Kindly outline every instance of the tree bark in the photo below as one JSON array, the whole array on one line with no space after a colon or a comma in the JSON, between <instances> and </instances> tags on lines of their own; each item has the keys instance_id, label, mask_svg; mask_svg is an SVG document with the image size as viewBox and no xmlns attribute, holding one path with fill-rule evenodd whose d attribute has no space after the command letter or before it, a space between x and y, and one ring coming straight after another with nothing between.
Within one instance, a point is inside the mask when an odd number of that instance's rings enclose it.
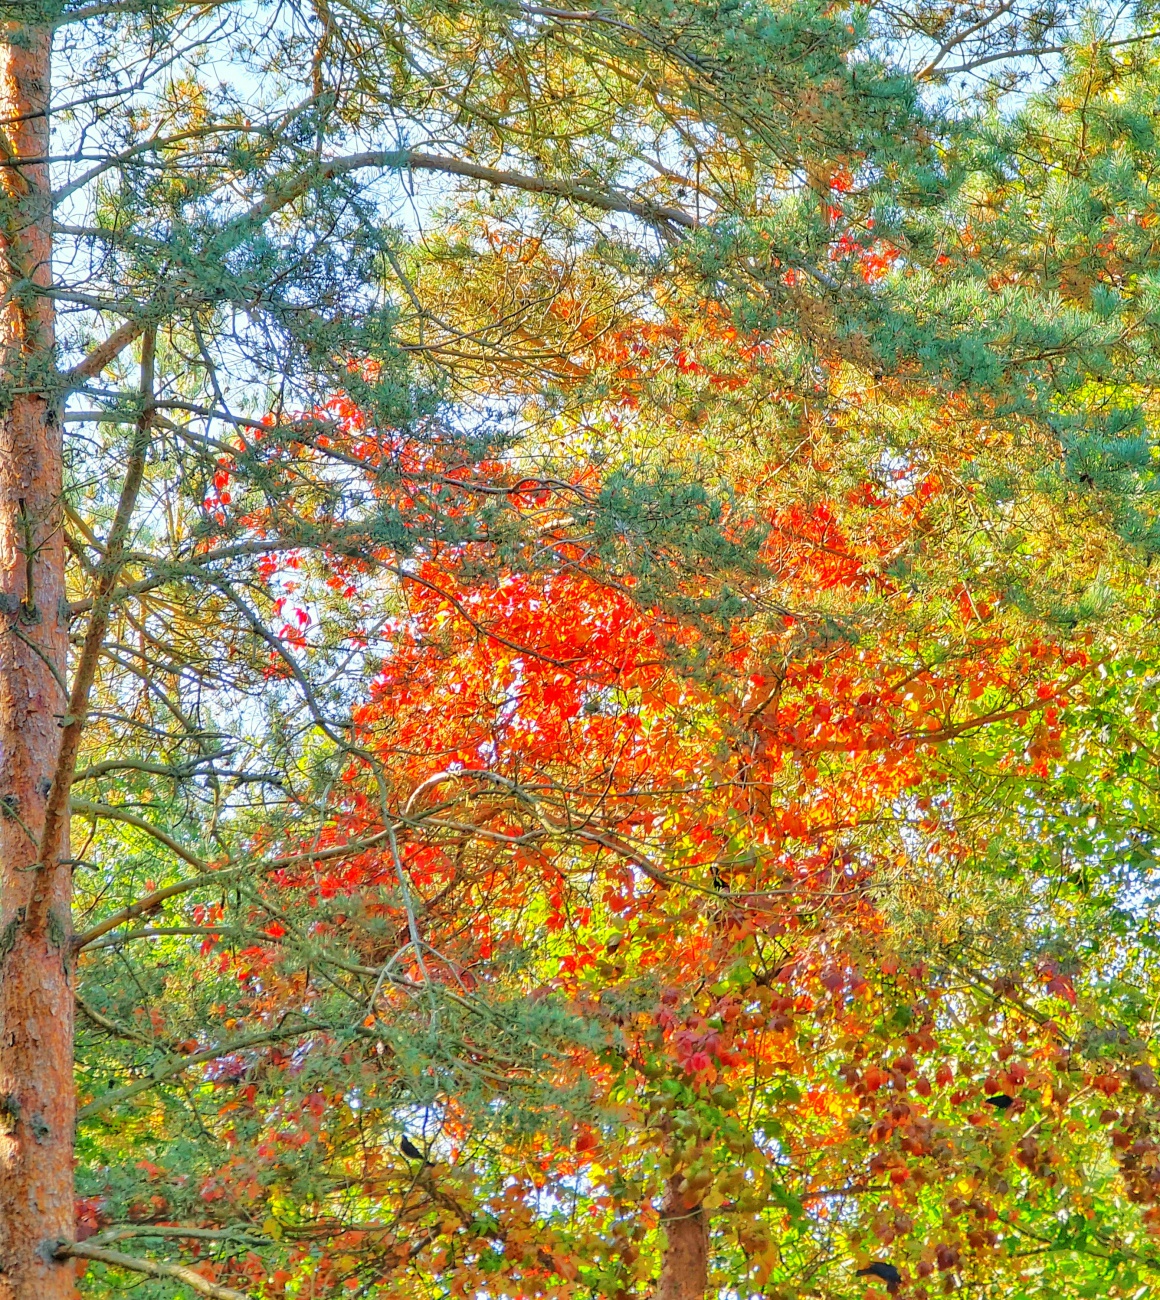
<instances>
[{"instance_id":1,"label":"tree bark","mask_svg":"<svg viewBox=\"0 0 1160 1300\"><path fill-rule=\"evenodd\" d=\"M75 1295L75 1265L52 1256L58 1242L74 1236L73 1181L73 1003L70 906L71 884L66 827L42 844L45 804L57 763L66 671L67 623L60 513L62 482L61 424L56 409L52 302L42 291L51 281L51 202L48 171L51 38L47 29L8 20L0 25L0 360L0 1300L62 1300Z\"/></svg>"},{"instance_id":2,"label":"tree bark","mask_svg":"<svg viewBox=\"0 0 1160 1300\"><path fill-rule=\"evenodd\" d=\"M670 1182L661 1206L661 1222L667 1234L660 1277L653 1300L704 1300L708 1285L708 1222L702 1205L695 1198L687 1199L676 1189L680 1179L679 1175Z\"/></svg>"}]
</instances>

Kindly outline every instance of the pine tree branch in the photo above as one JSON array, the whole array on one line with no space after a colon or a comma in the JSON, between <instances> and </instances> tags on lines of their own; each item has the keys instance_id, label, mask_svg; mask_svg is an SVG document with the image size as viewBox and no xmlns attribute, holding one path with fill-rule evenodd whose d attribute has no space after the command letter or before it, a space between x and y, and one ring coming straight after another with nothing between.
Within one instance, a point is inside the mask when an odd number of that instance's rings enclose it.
<instances>
[{"instance_id":1,"label":"pine tree branch","mask_svg":"<svg viewBox=\"0 0 1160 1300\"><path fill-rule=\"evenodd\" d=\"M694 230L699 224L695 218L681 209L644 200L636 200L616 190L596 190L583 183L564 179L548 178L488 167L462 160L409 151L405 163L410 169L437 171L479 180L489 184L564 198L608 211L632 215L653 224L670 224Z\"/></svg>"},{"instance_id":2,"label":"pine tree branch","mask_svg":"<svg viewBox=\"0 0 1160 1300\"><path fill-rule=\"evenodd\" d=\"M938 71L938 66L950 51L960 46L972 36L1009 11L1013 6L1015 0L1004 0L997 8L986 14L975 23L967 28L955 33L945 41L936 53L916 75L916 80L924 80Z\"/></svg>"},{"instance_id":3,"label":"pine tree branch","mask_svg":"<svg viewBox=\"0 0 1160 1300\"><path fill-rule=\"evenodd\" d=\"M170 899L203 887L215 887L241 876L266 874L305 862L325 861L364 852L379 845L388 838L386 830L364 839L323 849L307 850L264 862L248 863L216 870L206 869L196 876L154 891L119 910L75 938L73 947L79 951L127 921L152 911ZM116 809L103 810L103 805L88 805L87 809L99 815L119 815ZM87 806L74 804L74 808L84 812ZM145 824L143 828L151 832L157 830ZM119 818L128 821L130 814Z\"/></svg>"},{"instance_id":4,"label":"pine tree branch","mask_svg":"<svg viewBox=\"0 0 1160 1300\"><path fill-rule=\"evenodd\" d=\"M27 924L31 933L38 933L47 920L48 901L52 895L51 880L57 869L70 815L69 801L82 735L88 718L89 702L112 606L112 595L122 568L130 527L144 475L145 462L150 442L154 388L155 331L150 327L143 335L141 366L141 407L130 449L119 499L97 575L97 588L68 701L57 757L47 796L37 862L41 876L33 890L28 909Z\"/></svg>"},{"instance_id":5,"label":"pine tree branch","mask_svg":"<svg viewBox=\"0 0 1160 1300\"><path fill-rule=\"evenodd\" d=\"M261 224L277 211L307 193L321 182L366 169L426 170L478 180L490 185L563 198L606 211L632 215L651 224L696 229L699 222L684 210L631 197L615 189L597 189L583 182L562 178L551 178L491 167L461 159L408 150L379 150L336 158L300 173L290 185L274 191L250 208L243 220L248 224Z\"/></svg>"},{"instance_id":6,"label":"pine tree branch","mask_svg":"<svg viewBox=\"0 0 1160 1300\"><path fill-rule=\"evenodd\" d=\"M104 1263L114 1267L156 1278L168 1278L181 1282L197 1293L215 1300L252 1300L248 1294L212 1281L188 1267L139 1258L82 1242L64 1242L59 1244L54 1252L56 1258L80 1258Z\"/></svg>"},{"instance_id":7,"label":"pine tree branch","mask_svg":"<svg viewBox=\"0 0 1160 1300\"><path fill-rule=\"evenodd\" d=\"M951 67L936 67L930 75L944 77L968 74L984 66L1005 60L1034 57L1038 58L1064 53L1070 46L1063 44L1032 46L995 52ZM1117 48L1155 40L1160 33L1154 29L1136 35L1115 40L1092 42L1104 49Z\"/></svg>"},{"instance_id":8,"label":"pine tree branch","mask_svg":"<svg viewBox=\"0 0 1160 1300\"><path fill-rule=\"evenodd\" d=\"M74 799L69 802L73 814L87 815L120 821L144 832L162 844L178 857L202 873L211 874L209 864L149 821L125 810L111 805Z\"/></svg>"},{"instance_id":9,"label":"pine tree branch","mask_svg":"<svg viewBox=\"0 0 1160 1300\"><path fill-rule=\"evenodd\" d=\"M247 1246L259 1247L274 1244L269 1238L257 1236L243 1227L229 1227L222 1229L210 1229L162 1224L121 1224L111 1226L101 1232L99 1236L88 1240L87 1244L94 1247L103 1247L122 1240L139 1237L165 1237L240 1243Z\"/></svg>"},{"instance_id":10,"label":"pine tree branch","mask_svg":"<svg viewBox=\"0 0 1160 1300\"><path fill-rule=\"evenodd\" d=\"M81 386L88 380L95 377L127 347L143 334L148 327L146 321L139 319L130 319L120 326L107 338L95 347L77 364L60 376L66 392Z\"/></svg>"},{"instance_id":11,"label":"pine tree branch","mask_svg":"<svg viewBox=\"0 0 1160 1300\"><path fill-rule=\"evenodd\" d=\"M248 1036L172 1060L166 1065L154 1068L150 1075L118 1089L111 1090L77 1110L78 1123L113 1106L137 1096L197 1065L217 1060L250 1047L322 1031L327 1027L320 1024L302 1024L292 1029L278 1029Z\"/></svg>"},{"instance_id":12,"label":"pine tree branch","mask_svg":"<svg viewBox=\"0 0 1160 1300\"><path fill-rule=\"evenodd\" d=\"M164 926L160 927L147 927L129 932L115 933L88 946L93 947L118 947L134 940L180 936L214 936L220 938L240 938L244 933L235 927L225 926ZM265 937L256 934L256 938Z\"/></svg>"},{"instance_id":13,"label":"pine tree branch","mask_svg":"<svg viewBox=\"0 0 1160 1300\"><path fill-rule=\"evenodd\" d=\"M162 1045L154 1038L142 1032L117 1023L94 1008L78 993L75 999L77 1009L91 1022L110 1035L155 1047Z\"/></svg>"}]
</instances>

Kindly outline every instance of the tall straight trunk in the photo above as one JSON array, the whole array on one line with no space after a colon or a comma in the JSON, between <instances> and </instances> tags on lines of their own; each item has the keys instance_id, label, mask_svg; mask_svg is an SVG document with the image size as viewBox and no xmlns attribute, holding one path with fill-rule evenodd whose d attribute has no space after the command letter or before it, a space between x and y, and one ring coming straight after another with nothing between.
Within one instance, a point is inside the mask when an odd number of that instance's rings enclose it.
<instances>
[{"instance_id":1,"label":"tall straight trunk","mask_svg":"<svg viewBox=\"0 0 1160 1300\"><path fill-rule=\"evenodd\" d=\"M73 1002L71 944L71 879L65 831L42 845L45 807L60 749L67 639L61 516L62 462L61 430L52 389L54 324L51 301L42 291L50 280L51 212L48 165L51 36L47 29L10 21L0 24L0 374L0 1300L62 1300L75 1294L74 1264L53 1259L56 1242L73 1237Z\"/></svg>"},{"instance_id":2,"label":"tall straight trunk","mask_svg":"<svg viewBox=\"0 0 1160 1300\"><path fill-rule=\"evenodd\" d=\"M661 1206L661 1222L666 1234L661 1273L653 1300L704 1300L708 1285L708 1220L695 1192L687 1199L678 1191L677 1184L681 1181L679 1175L670 1182Z\"/></svg>"}]
</instances>

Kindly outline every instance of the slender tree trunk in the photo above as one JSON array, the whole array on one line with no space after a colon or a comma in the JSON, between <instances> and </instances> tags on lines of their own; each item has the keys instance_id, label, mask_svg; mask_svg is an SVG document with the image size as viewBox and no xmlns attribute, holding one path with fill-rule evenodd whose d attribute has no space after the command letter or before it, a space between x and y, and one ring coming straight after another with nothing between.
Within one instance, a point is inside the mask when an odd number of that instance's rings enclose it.
<instances>
[{"instance_id":1,"label":"slender tree trunk","mask_svg":"<svg viewBox=\"0 0 1160 1300\"><path fill-rule=\"evenodd\" d=\"M696 1199L688 1200L677 1190L680 1175L669 1184L661 1208L661 1221L667 1237L660 1277L653 1300L704 1300L708 1284L708 1222L702 1205Z\"/></svg>"},{"instance_id":2,"label":"slender tree trunk","mask_svg":"<svg viewBox=\"0 0 1160 1300\"><path fill-rule=\"evenodd\" d=\"M47 162L51 36L46 29L8 21L0 25L0 357L0 1300L62 1300L75 1294L74 1264L52 1258L56 1242L73 1237L73 1004L70 907L71 880L65 831L42 845L45 804L58 761L67 638L61 522L62 453L60 423L53 400L53 316L51 302L40 290L50 282L51 208Z\"/></svg>"}]
</instances>

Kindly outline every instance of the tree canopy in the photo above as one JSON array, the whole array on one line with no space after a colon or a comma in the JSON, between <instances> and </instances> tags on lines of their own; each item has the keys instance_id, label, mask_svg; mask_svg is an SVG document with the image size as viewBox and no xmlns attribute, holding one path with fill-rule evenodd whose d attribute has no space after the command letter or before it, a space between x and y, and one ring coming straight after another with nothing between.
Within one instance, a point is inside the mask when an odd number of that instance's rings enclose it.
<instances>
[{"instance_id":1,"label":"tree canopy","mask_svg":"<svg viewBox=\"0 0 1160 1300\"><path fill-rule=\"evenodd\" d=\"M504 0L0 0L0 1300L118 1297L627 1300L1146 1297L1160 1279L1160 1101L1156 933L1160 656L1155 640L1159 36L1152 11L1023 2L828 5L815 0L617 0L588 9Z\"/></svg>"}]
</instances>

